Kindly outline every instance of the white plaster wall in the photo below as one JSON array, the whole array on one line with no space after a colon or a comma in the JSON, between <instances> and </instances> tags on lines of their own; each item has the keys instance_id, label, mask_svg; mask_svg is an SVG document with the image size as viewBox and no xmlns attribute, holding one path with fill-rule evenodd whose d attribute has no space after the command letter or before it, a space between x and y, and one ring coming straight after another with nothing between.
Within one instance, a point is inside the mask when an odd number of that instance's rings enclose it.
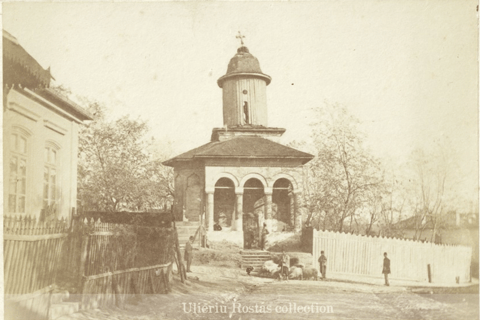
<instances>
[{"instance_id":1,"label":"white plaster wall","mask_svg":"<svg viewBox=\"0 0 480 320\"><path fill-rule=\"evenodd\" d=\"M30 98L19 90L11 89L8 94L4 111L3 129L4 141L3 147L4 175L4 213L8 213L8 200L10 145L10 134L18 127L23 129L30 134L27 144L28 155L27 160L26 214L39 217L43 204L44 149L47 141L59 146L61 148L57 152L57 184L56 188L57 208L57 216L68 218L72 208L76 207L77 191L77 164L78 142L78 123L55 112Z\"/></svg>"}]
</instances>

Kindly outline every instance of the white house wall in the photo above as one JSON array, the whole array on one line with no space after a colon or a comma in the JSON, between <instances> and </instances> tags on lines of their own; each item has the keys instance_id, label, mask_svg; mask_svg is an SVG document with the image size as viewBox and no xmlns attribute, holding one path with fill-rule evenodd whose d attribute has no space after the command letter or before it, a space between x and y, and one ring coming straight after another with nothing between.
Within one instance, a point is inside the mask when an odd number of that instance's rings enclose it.
<instances>
[{"instance_id":1,"label":"white house wall","mask_svg":"<svg viewBox=\"0 0 480 320\"><path fill-rule=\"evenodd\" d=\"M11 146L10 137L11 133L18 128L22 129L28 133L27 150L26 197L26 214L39 217L43 204L44 149L47 143L57 146L57 176L56 181L57 217L68 217L72 208L76 207L77 191L77 163L78 141L78 123L65 118L31 98L20 89L12 89L8 93L4 110L4 153L3 157L4 163L4 213L9 214L8 205L10 167L9 163Z\"/></svg>"}]
</instances>

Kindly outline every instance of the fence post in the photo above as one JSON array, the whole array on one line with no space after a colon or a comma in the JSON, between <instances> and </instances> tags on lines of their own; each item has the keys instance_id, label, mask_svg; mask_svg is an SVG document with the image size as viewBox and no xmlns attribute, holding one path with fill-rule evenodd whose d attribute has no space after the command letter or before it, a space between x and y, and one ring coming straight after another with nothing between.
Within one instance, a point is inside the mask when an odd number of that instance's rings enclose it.
<instances>
[{"instance_id":1,"label":"fence post","mask_svg":"<svg viewBox=\"0 0 480 320\"><path fill-rule=\"evenodd\" d=\"M428 281L429 283L433 282L431 280L431 266L429 263L427 266L428 277Z\"/></svg>"},{"instance_id":2,"label":"fence post","mask_svg":"<svg viewBox=\"0 0 480 320\"><path fill-rule=\"evenodd\" d=\"M82 236L81 256L79 270L79 275L81 286L82 293L84 293L83 291L84 283L84 279L86 266L87 256L87 252L89 240L90 238L88 234Z\"/></svg>"}]
</instances>

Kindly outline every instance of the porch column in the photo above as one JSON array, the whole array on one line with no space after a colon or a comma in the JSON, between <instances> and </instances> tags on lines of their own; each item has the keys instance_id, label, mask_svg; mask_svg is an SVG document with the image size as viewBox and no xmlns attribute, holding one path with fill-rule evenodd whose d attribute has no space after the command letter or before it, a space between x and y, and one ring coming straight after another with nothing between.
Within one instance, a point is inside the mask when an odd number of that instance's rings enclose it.
<instances>
[{"instance_id":1,"label":"porch column","mask_svg":"<svg viewBox=\"0 0 480 320\"><path fill-rule=\"evenodd\" d=\"M294 230L296 233L301 232L302 228L302 190L295 190L294 193L294 203L295 211L294 209L295 219Z\"/></svg>"},{"instance_id":2,"label":"porch column","mask_svg":"<svg viewBox=\"0 0 480 320\"><path fill-rule=\"evenodd\" d=\"M264 188L265 198L265 217L266 221L265 222L269 231L272 232L273 222L272 201L273 188L269 187ZM262 228L263 230L263 224L259 226L260 228L260 233Z\"/></svg>"},{"instance_id":3,"label":"porch column","mask_svg":"<svg viewBox=\"0 0 480 320\"><path fill-rule=\"evenodd\" d=\"M295 209L295 197L292 191L288 196L289 198L289 218L290 226L292 226L292 228L295 224L295 216L296 218Z\"/></svg>"},{"instance_id":4,"label":"porch column","mask_svg":"<svg viewBox=\"0 0 480 320\"><path fill-rule=\"evenodd\" d=\"M213 231L214 219L214 194L215 188L206 188L207 198L208 218L208 231Z\"/></svg>"},{"instance_id":5,"label":"porch column","mask_svg":"<svg viewBox=\"0 0 480 320\"><path fill-rule=\"evenodd\" d=\"M238 231L243 231L243 187L242 190L236 190L236 216L239 220L235 220L236 227L235 230Z\"/></svg>"},{"instance_id":6,"label":"porch column","mask_svg":"<svg viewBox=\"0 0 480 320\"><path fill-rule=\"evenodd\" d=\"M236 203L234 206L234 209L232 213L231 220L231 231L236 231Z\"/></svg>"}]
</instances>

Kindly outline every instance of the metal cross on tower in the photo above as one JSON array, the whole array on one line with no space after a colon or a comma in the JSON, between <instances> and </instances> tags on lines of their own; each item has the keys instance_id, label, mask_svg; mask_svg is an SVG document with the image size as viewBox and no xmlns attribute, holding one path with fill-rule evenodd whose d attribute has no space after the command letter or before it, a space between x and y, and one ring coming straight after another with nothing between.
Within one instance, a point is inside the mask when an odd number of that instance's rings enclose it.
<instances>
[{"instance_id":1,"label":"metal cross on tower","mask_svg":"<svg viewBox=\"0 0 480 320\"><path fill-rule=\"evenodd\" d=\"M241 35L240 31L238 31L238 35L235 37L238 39L240 39L242 47L244 45L243 38L245 38L245 36Z\"/></svg>"}]
</instances>

